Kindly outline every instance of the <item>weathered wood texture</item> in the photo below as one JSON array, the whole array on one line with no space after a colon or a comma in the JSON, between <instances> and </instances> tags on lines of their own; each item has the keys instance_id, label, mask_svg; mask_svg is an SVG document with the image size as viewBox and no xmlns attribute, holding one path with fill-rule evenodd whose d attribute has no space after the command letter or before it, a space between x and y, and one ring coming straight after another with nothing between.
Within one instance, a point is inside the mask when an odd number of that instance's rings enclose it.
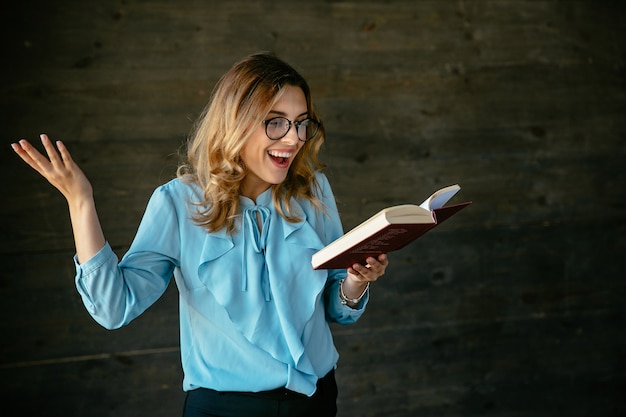
<instances>
[{"instance_id":1,"label":"weathered wood texture","mask_svg":"<svg viewBox=\"0 0 626 417\"><path fill-rule=\"evenodd\" d=\"M73 244L65 203L61 196L13 155L8 143L24 137L35 141L41 131L64 140L93 183L105 233L120 256L130 243L152 188L174 176L178 151L219 76L241 56L259 50L273 50L300 69L308 79L328 132L324 155L346 229L389 203L419 202L437 187L457 182L463 186L459 199L472 199L475 204L441 228L394 255L387 275L373 287L369 310L357 325L334 328L339 351L340 416L617 416L626 413L626 352L623 255L626 249L626 128L624 4L619 1L460 0L440 1L121 1L99 2L64 0L17 3L4 15L0 165L5 203L1 205L0 352L2 415L57 416L179 416L183 399L179 361L176 288L172 287L147 313L125 328L109 333L98 326L85 311L73 286Z\"/></svg>"}]
</instances>

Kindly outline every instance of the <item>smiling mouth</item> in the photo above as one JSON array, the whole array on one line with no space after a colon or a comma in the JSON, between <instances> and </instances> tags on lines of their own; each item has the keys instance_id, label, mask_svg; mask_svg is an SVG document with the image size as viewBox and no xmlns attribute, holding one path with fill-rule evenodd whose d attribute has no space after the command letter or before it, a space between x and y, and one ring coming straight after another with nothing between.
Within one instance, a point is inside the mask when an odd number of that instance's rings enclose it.
<instances>
[{"instance_id":1,"label":"smiling mouth","mask_svg":"<svg viewBox=\"0 0 626 417\"><path fill-rule=\"evenodd\" d=\"M273 151L269 150L268 154L273 161L277 164L281 166L285 166L288 165L289 160L292 155L292 153L288 152L283 152Z\"/></svg>"}]
</instances>

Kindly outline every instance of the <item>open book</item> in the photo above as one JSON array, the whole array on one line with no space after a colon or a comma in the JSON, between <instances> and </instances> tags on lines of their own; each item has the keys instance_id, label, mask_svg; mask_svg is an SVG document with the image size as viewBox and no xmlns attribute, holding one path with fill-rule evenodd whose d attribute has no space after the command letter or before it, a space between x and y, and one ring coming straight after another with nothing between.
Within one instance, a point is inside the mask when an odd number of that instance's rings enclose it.
<instances>
[{"instance_id":1,"label":"open book","mask_svg":"<svg viewBox=\"0 0 626 417\"><path fill-rule=\"evenodd\" d=\"M348 232L313 255L312 262L313 269L344 269L351 266L355 263L366 264L365 259L371 256L376 257L382 254L397 250L410 243L472 203L468 202L443 207L460 189L460 185L456 184L437 190L419 206L410 204L393 206L382 210Z\"/></svg>"}]
</instances>

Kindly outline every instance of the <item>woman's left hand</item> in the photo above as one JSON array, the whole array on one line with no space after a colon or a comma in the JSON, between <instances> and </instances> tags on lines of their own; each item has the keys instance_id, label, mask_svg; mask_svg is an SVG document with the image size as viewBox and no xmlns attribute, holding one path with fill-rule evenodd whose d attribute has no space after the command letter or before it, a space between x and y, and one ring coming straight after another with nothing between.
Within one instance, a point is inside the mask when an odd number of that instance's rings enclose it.
<instances>
[{"instance_id":1,"label":"woman's left hand","mask_svg":"<svg viewBox=\"0 0 626 417\"><path fill-rule=\"evenodd\" d=\"M380 254L378 258L370 257L366 259L367 265L355 264L351 267L347 269L348 274L346 279L341 284L342 298L346 297L351 300L359 300L364 294L370 282L375 282L384 274L389 262L386 254ZM350 301L346 304L354 308L356 304L354 301Z\"/></svg>"},{"instance_id":2,"label":"woman's left hand","mask_svg":"<svg viewBox=\"0 0 626 417\"><path fill-rule=\"evenodd\" d=\"M368 282L375 282L384 274L389 262L386 254L382 254L378 256L378 259L370 257L366 259L367 265L355 264L350 268L347 269L348 274L348 278L364 285Z\"/></svg>"}]
</instances>

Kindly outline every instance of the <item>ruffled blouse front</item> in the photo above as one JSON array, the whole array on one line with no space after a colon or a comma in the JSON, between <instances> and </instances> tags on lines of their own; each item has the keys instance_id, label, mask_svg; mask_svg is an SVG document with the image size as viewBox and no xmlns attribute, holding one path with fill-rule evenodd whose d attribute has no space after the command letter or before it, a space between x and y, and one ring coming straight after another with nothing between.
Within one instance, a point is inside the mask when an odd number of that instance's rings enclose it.
<instances>
[{"instance_id":1,"label":"ruffled blouse front","mask_svg":"<svg viewBox=\"0 0 626 417\"><path fill-rule=\"evenodd\" d=\"M353 323L362 314L367 298L357 310L342 305L338 296L338 281L345 276L345 271L314 271L310 263L312 254L341 235L342 231L333 196L325 176L318 174L320 197L325 205L325 214L315 209L307 202L292 201L300 220L294 223L285 221L273 207L271 189L260 195L255 202L240 196L241 212L235 233L227 234L224 230L209 234L191 220L188 202L196 200L198 195L193 187L174 180L158 188L151 198L133 243L119 265L108 245L92 259L77 267L77 287L88 310L97 321L109 329L125 325L140 314L160 297L174 274L180 294L181 354L185 378L183 384L185 390L203 387L223 391L257 391L284 387L309 395L314 394L316 381L336 365L338 355L333 343L328 322Z\"/></svg>"}]
</instances>

